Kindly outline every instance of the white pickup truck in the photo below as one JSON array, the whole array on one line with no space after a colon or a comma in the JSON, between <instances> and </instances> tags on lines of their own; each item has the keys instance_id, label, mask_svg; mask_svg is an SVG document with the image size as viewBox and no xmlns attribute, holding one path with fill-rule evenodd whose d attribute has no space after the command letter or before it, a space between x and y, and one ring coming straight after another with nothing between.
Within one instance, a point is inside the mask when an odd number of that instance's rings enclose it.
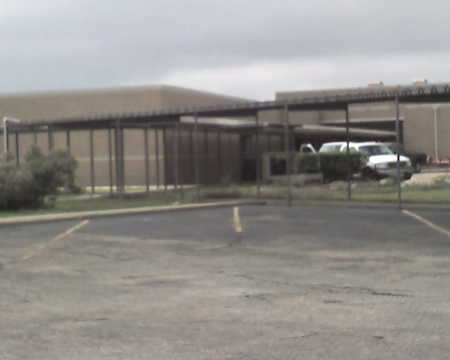
<instances>
[{"instance_id":1,"label":"white pickup truck","mask_svg":"<svg viewBox=\"0 0 450 360\"><path fill-rule=\"evenodd\" d=\"M397 155L395 154L384 144L376 142L350 142L349 145L350 152L358 152L362 154L364 159L364 162L362 170L362 176L366 178L397 177ZM324 143L319 150L320 153L333 152L346 152L347 148L347 142L332 142L330 143ZM414 171L409 158L405 156L400 156L400 176L404 179L410 179Z\"/></svg>"}]
</instances>

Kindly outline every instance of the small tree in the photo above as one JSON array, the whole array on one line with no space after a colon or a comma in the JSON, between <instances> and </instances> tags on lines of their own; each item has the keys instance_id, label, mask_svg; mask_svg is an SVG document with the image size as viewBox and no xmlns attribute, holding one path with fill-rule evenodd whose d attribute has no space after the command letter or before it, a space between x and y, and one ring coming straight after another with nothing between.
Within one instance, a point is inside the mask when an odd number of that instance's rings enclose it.
<instances>
[{"instance_id":1,"label":"small tree","mask_svg":"<svg viewBox=\"0 0 450 360\"><path fill-rule=\"evenodd\" d=\"M76 170L78 166L77 162L67 151L57 150L50 152L46 157L37 146L33 146L25 157L25 167L28 167L33 175L33 181L37 192L41 192L53 194L57 193L58 188L62 187L68 191L78 191L78 189L74 183Z\"/></svg>"},{"instance_id":2,"label":"small tree","mask_svg":"<svg viewBox=\"0 0 450 360\"><path fill-rule=\"evenodd\" d=\"M53 151L48 155L44 155L38 147L33 146L26 155L23 163L18 167L11 157L0 160L0 209L15 209L25 207L38 207L44 204L46 197L57 194L58 189L62 187L69 191L78 190L74 183L77 162L69 153L59 150Z\"/></svg>"}]
</instances>

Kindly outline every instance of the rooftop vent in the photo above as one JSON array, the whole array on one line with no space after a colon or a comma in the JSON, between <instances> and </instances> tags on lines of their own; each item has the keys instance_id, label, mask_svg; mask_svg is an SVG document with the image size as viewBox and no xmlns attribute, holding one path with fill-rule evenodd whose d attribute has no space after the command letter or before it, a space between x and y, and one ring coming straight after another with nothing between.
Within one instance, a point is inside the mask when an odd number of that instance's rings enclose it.
<instances>
[{"instance_id":1,"label":"rooftop vent","mask_svg":"<svg viewBox=\"0 0 450 360\"><path fill-rule=\"evenodd\" d=\"M376 82L372 82L368 83L368 87L379 87L384 86L384 82L380 81Z\"/></svg>"},{"instance_id":2,"label":"rooftop vent","mask_svg":"<svg viewBox=\"0 0 450 360\"><path fill-rule=\"evenodd\" d=\"M428 84L428 80L424 78L422 79L415 79L413 83L415 85L426 85Z\"/></svg>"}]
</instances>

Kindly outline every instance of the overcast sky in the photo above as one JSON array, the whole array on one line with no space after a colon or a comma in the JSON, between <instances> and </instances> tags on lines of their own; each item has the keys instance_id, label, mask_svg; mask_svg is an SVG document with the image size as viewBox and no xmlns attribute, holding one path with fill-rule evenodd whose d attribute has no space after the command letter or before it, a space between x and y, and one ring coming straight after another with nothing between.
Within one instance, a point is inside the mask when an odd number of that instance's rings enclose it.
<instances>
[{"instance_id":1,"label":"overcast sky","mask_svg":"<svg viewBox=\"0 0 450 360\"><path fill-rule=\"evenodd\" d=\"M255 99L271 99L276 91L358 86L381 80L387 84L410 83L415 79L426 78L433 82L450 81L450 0L444 0L220 0L0 0L0 93L32 91L163 84L184 86Z\"/></svg>"}]
</instances>

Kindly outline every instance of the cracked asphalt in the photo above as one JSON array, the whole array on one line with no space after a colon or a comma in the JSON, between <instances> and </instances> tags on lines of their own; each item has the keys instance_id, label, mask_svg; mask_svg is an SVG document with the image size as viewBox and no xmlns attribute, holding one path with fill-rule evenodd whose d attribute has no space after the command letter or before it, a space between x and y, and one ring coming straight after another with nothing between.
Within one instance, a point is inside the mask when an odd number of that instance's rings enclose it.
<instances>
[{"instance_id":1,"label":"cracked asphalt","mask_svg":"<svg viewBox=\"0 0 450 360\"><path fill-rule=\"evenodd\" d=\"M450 238L393 209L353 209L314 207L247 206L239 209L243 233L235 233L232 208L99 219L92 221L61 239L57 237L80 223L76 221L0 228L0 359L343 359L448 359L450 352ZM418 214L450 230L450 212L426 210ZM34 254L25 260L23 254Z\"/></svg>"}]
</instances>

